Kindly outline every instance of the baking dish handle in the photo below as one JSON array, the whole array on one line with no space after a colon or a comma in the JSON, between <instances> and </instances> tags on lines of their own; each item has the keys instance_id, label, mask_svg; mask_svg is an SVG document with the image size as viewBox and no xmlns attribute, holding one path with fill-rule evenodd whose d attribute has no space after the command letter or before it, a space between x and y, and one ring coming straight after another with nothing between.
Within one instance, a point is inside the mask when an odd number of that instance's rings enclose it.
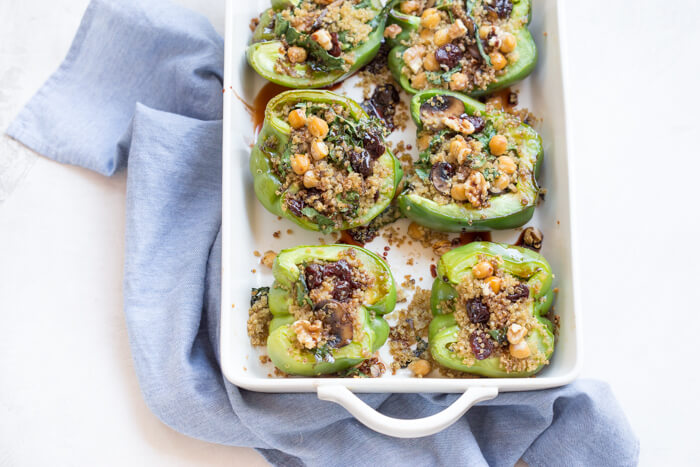
<instances>
[{"instance_id":1,"label":"baking dish handle","mask_svg":"<svg viewBox=\"0 0 700 467\"><path fill-rule=\"evenodd\" d=\"M389 417L378 412L369 406L344 386L334 384L318 386L317 391L319 399L338 403L351 413L356 419L368 427L380 433L390 436L402 438L414 438L428 436L441 431L454 423L471 407L478 402L494 398L498 393L498 387L471 387L451 405L437 414L418 419L403 419Z\"/></svg>"}]
</instances>

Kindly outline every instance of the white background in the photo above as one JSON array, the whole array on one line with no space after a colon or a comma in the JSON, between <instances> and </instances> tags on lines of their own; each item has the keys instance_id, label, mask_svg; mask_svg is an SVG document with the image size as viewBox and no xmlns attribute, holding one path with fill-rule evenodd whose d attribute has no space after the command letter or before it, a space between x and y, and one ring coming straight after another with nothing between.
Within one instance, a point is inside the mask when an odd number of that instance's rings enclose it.
<instances>
[{"instance_id":1,"label":"white background","mask_svg":"<svg viewBox=\"0 0 700 467\"><path fill-rule=\"evenodd\" d=\"M700 4L691 0L673 2L593 0L567 3L568 103L576 169L580 293L584 319L584 376L609 381L641 441L642 465L686 465L695 462L700 403L696 394L699 381L695 360L700 349L700 215L697 176L700 166L696 127L700 96L697 88ZM133 369L122 310L122 282L125 174L106 178L83 169L59 165L33 153L3 136L0 140L0 171L5 171L0 186L0 465L265 465L253 450L213 445L184 437L161 424L143 403ZM14 115L64 58L88 0L0 0L0 130L4 129ZM223 0L179 0L207 15L219 32L223 32Z\"/></svg>"}]
</instances>

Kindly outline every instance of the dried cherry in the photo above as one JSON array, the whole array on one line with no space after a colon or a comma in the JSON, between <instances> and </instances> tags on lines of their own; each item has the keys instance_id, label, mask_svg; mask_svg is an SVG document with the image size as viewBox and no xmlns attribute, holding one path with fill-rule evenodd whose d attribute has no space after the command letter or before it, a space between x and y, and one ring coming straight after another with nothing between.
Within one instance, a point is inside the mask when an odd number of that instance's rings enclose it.
<instances>
[{"instance_id":1,"label":"dried cherry","mask_svg":"<svg viewBox=\"0 0 700 467\"><path fill-rule=\"evenodd\" d=\"M494 350L494 346L493 341L489 338L487 334L481 331L476 331L471 334L469 338L470 346L477 360L483 360L489 357Z\"/></svg>"},{"instance_id":2,"label":"dried cherry","mask_svg":"<svg viewBox=\"0 0 700 467\"><path fill-rule=\"evenodd\" d=\"M469 318L472 323L477 324L484 323L488 321L490 316L490 312L488 307L480 298L474 298L467 301L466 306L467 314Z\"/></svg>"}]
</instances>

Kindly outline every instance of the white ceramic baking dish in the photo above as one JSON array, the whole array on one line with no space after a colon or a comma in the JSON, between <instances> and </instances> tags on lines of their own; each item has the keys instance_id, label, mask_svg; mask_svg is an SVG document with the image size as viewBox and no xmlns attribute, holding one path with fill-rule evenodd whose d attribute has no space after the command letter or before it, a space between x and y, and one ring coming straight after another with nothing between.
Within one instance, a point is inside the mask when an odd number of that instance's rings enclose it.
<instances>
[{"instance_id":1,"label":"white ceramic baking dish","mask_svg":"<svg viewBox=\"0 0 700 467\"><path fill-rule=\"evenodd\" d=\"M317 392L319 398L341 404L360 421L376 431L397 437L418 437L438 432L456 421L476 402L495 397L499 391L522 391L556 387L572 382L580 368L581 329L575 292L575 231L571 179L572 167L571 144L567 136L565 97L565 66L562 54L564 40L561 23L563 0L534 0L531 30L539 49L539 61L534 73L518 86L521 105L530 108L542 121L536 126L544 141L545 159L539 183L548 190L545 202L541 203L529 225L537 226L544 234L543 255L549 260L556 275L555 284L559 289L555 304L561 323L559 339L550 365L535 377L523 379L451 379L438 377L412 378L409 370L400 370L394 375L389 372L380 378L274 378L272 365L259 360L265 349L250 346L246 328L251 287L270 285L272 281L271 271L261 265L253 252L280 249L303 244L319 244L320 234L305 231L288 221L279 219L265 210L256 199L248 166L250 151L255 135L252 121L244 102L252 103L258 91L266 83L246 64L245 49L250 37L249 21L269 6L269 0L234 1L227 0L223 143L223 218L221 338L221 361L223 373L229 381L245 389L267 392ZM452 406L430 417L414 420L394 419L376 412L355 396L353 392L383 392L464 393ZM429 266L436 261L431 252L422 250L420 246L404 244L401 248L392 247L387 259L399 284L405 274L411 274L422 288L429 288L432 283ZM337 91L361 100L361 92L352 78ZM511 243L517 239L519 231L493 232L493 240ZM415 127L411 124L405 133L391 135L394 141L403 139L409 143L415 139ZM366 246L374 251L383 251L385 240L379 238ZM380 352L385 362L391 361L385 348ZM413 266L406 265L408 255L416 259ZM403 221L398 224L405 231L407 223ZM279 239L272 236L279 230Z\"/></svg>"}]
</instances>

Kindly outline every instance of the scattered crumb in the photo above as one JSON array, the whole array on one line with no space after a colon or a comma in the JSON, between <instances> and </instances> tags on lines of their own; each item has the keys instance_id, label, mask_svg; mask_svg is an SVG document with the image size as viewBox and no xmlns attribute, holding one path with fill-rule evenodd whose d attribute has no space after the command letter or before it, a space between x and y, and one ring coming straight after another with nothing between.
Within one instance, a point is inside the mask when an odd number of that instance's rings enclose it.
<instances>
[{"instance_id":1,"label":"scattered crumb","mask_svg":"<svg viewBox=\"0 0 700 467\"><path fill-rule=\"evenodd\" d=\"M261 259L260 263L269 268L272 268L274 264L277 254L276 252L272 250L267 250Z\"/></svg>"},{"instance_id":2,"label":"scattered crumb","mask_svg":"<svg viewBox=\"0 0 700 467\"><path fill-rule=\"evenodd\" d=\"M279 237L280 239L281 231L276 231L273 233L273 237L278 239Z\"/></svg>"},{"instance_id":3,"label":"scattered crumb","mask_svg":"<svg viewBox=\"0 0 700 467\"><path fill-rule=\"evenodd\" d=\"M291 229L287 229L286 233L289 235L292 235L293 234L293 230Z\"/></svg>"},{"instance_id":4,"label":"scattered crumb","mask_svg":"<svg viewBox=\"0 0 700 467\"><path fill-rule=\"evenodd\" d=\"M253 253L255 257L260 257L261 255L262 254L258 251L256 249Z\"/></svg>"}]
</instances>

